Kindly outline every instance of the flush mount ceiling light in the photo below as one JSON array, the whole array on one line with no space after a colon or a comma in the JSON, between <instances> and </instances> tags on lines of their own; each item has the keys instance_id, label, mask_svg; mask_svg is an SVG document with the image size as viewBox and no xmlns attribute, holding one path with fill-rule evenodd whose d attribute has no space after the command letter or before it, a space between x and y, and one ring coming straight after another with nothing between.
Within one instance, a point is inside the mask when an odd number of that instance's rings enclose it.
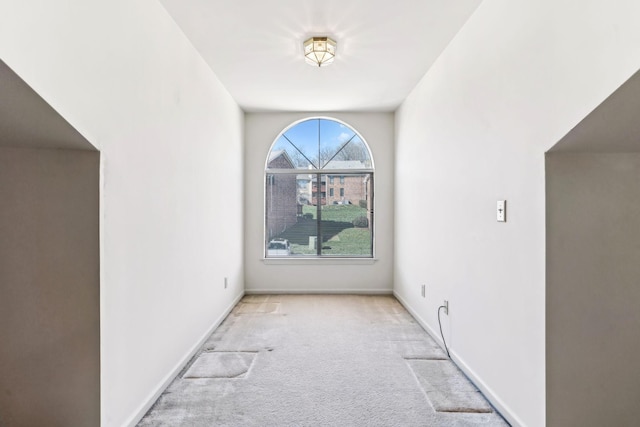
<instances>
[{"instance_id":1,"label":"flush mount ceiling light","mask_svg":"<svg viewBox=\"0 0 640 427\"><path fill-rule=\"evenodd\" d=\"M330 38L326 37L311 37L303 43L305 59L308 64L320 67L328 65L332 63L334 59L336 48L336 42Z\"/></svg>"}]
</instances>

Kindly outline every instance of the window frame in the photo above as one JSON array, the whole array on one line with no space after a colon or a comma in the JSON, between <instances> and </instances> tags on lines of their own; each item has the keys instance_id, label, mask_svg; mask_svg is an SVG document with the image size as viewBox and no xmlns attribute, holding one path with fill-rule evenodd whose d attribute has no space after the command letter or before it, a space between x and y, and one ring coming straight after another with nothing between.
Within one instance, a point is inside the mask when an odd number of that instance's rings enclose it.
<instances>
[{"instance_id":1,"label":"window frame","mask_svg":"<svg viewBox=\"0 0 640 427\"><path fill-rule=\"evenodd\" d=\"M375 164L371 147L362 135L351 125L339 119L323 116L312 116L295 121L281 131L273 141L267 153L263 177L265 181L264 192L264 201L263 205L264 215L263 245L265 249L263 255L263 262L270 264L309 263L311 264L324 263L372 264L377 261L376 256L376 227L375 214L376 210L375 203ZM324 175L327 179L325 191L320 193L325 201L327 196L326 188L329 188L329 184L334 184L334 177L339 176L341 185L345 183L345 176L360 175L369 175L370 187L364 190L364 195L370 199L368 211L371 237L370 244L370 254L362 255L349 254L343 255L332 254L326 255L321 253L321 247L318 254L312 255L276 257L267 255L266 247L270 241L267 235L267 190L266 181L270 175L287 174L295 174L315 175L319 178ZM280 138L296 125L313 120L325 120L334 122L344 126L354 133L367 151L370 167L347 169L318 168L312 169L295 168L291 169L283 169L269 168L269 158ZM341 188L341 197L344 197L344 188ZM322 199L317 204L321 209ZM318 140L318 146L322 145L322 140ZM334 192L334 188L330 188L330 192ZM345 148L341 147L338 152ZM320 218L319 223L323 220Z\"/></svg>"}]
</instances>

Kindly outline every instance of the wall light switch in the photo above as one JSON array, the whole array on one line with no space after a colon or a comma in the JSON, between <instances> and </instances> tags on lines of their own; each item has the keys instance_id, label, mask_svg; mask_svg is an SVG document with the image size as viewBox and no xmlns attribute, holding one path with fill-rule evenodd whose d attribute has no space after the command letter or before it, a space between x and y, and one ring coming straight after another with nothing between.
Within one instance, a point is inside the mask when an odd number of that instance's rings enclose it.
<instances>
[{"instance_id":1,"label":"wall light switch","mask_svg":"<svg viewBox=\"0 0 640 427\"><path fill-rule=\"evenodd\" d=\"M497 216L497 221L500 222L506 222L506 200L498 200L497 203L497 212L496 210Z\"/></svg>"}]
</instances>

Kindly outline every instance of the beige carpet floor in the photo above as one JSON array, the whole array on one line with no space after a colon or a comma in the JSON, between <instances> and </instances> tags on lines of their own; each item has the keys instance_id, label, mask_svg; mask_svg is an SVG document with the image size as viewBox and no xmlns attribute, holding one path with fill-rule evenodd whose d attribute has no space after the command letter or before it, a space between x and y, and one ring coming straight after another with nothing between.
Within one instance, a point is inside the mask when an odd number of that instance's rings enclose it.
<instances>
[{"instance_id":1,"label":"beige carpet floor","mask_svg":"<svg viewBox=\"0 0 640 427\"><path fill-rule=\"evenodd\" d=\"M268 296L246 296L207 341L199 352L162 395L138 426L504 426L508 425L393 296L315 295L272 295Z\"/></svg>"}]
</instances>

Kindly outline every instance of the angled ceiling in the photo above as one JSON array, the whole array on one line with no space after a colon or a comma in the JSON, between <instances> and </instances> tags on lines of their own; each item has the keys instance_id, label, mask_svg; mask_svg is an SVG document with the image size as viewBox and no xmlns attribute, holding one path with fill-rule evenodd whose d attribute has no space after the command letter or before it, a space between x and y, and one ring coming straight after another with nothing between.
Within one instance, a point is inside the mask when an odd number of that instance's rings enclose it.
<instances>
[{"instance_id":1,"label":"angled ceiling","mask_svg":"<svg viewBox=\"0 0 640 427\"><path fill-rule=\"evenodd\" d=\"M482 0L271 0L267 1L251 0L160 0L233 97L245 111L393 111L403 101L478 6ZM338 42L336 59L331 66L315 68L305 63L302 53L302 41L313 35L329 35Z\"/></svg>"},{"instance_id":2,"label":"angled ceiling","mask_svg":"<svg viewBox=\"0 0 640 427\"><path fill-rule=\"evenodd\" d=\"M566 135L549 151L588 152L640 152L640 121L637 114L640 110L640 70L630 78L588 115Z\"/></svg>"},{"instance_id":3,"label":"angled ceiling","mask_svg":"<svg viewBox=\"0 0 640 427\"><path fill-rule=\"evenodd\" d=\"M1 60L0 61L0 147L8 147L93 150L96 149L74 128Z\"/></svg>"}]
</instances>

